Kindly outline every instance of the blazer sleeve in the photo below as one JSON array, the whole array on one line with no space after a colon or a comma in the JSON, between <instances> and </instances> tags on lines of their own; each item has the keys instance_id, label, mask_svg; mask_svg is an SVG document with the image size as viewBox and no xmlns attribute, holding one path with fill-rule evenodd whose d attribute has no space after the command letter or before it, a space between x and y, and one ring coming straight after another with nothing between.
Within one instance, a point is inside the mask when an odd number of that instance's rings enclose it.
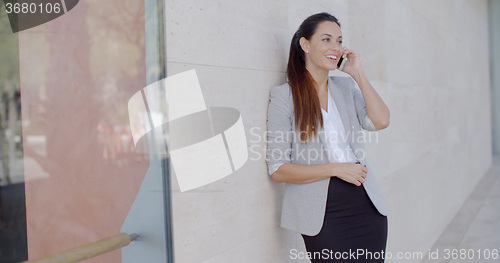
<instances>
[{"instance_id":1,"label":"blazer sleeve","mask_svg":"<svg viewBox=\"0 0 500 263\"><path fill-rule=\"evenodd\" d=\"M290 99L291 95L288 86L284 85L285 86L278 86L271 89L267 117L267 139L266 160L268 167L269 176L270 175L277 171L280 166L286 163L290 163L291 161L292 137L291 139L292 131L292 114L290 106Z\"/></svg>"},{"instance_id":2,"label":"blazer sleeve","mask_svg":"<svg viewBox=\"0 0 500 263\"><path fill-rule=\"evenodd\" d=\"M348 77L349 85L353 93L353 95L354 103L358 119L359 122L362 128L369 131L377 131L382 129L377 129L373 124L371 120L368 116L366 110L365 100L364 99L362 93L359 89L355 87L355 83L353 79L349 78Z\"/></svg>"}]
</instances>

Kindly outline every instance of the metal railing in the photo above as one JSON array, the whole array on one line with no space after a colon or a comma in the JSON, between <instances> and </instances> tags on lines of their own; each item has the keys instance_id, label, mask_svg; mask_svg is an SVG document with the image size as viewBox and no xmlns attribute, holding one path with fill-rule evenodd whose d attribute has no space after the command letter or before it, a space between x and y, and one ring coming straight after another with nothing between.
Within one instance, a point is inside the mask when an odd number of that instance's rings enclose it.
<instances>
[{"instance_id":1,"label":"metal railing","mask_svg":"<svg viewBox=\"0 0 500 263\"><path fill-rule=\"evenodd\" d=\"M111 251L128 245L132 241L139 240L139 236L135 234L120 233L120 234L104 239L94 242L61 252L41 258L34 260L25 261L22 263L70 263L77 262L103 254Z\"/></svg>"}]
</instances>

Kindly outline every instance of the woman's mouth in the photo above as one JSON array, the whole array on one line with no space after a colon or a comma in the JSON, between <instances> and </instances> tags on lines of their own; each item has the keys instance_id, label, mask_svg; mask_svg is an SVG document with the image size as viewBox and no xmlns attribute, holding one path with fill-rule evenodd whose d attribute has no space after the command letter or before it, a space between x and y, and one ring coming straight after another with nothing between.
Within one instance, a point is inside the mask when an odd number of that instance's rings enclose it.
<instances>
[{"instance_id":1,"label":"woman's mouth","mask_svg":"<svg viewBox=\"0 0 500 263\"><path fill-rule=\"evenodd\" d=\"M326 58L331 61L334 62L338 61L337 60L337 56L333 55L326 55Z\"/></svg>"}]
</instances>

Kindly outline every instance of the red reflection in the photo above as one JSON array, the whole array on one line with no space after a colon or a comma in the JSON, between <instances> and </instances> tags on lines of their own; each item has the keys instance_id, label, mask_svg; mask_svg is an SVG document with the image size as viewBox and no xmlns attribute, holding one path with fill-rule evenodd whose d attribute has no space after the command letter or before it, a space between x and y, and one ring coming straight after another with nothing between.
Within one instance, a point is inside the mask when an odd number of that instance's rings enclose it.
<instances>
[{"instance_id":1,"label":"red reflection","mask_svg":"<svg viewBox=\"0 0 500 263\"><path fill-rule=\"evenodd\" d=\"M135 152L128 123L127 102L132 95L145 86L144 1L122 0L102 1L88 0L81 1L71 12L48 23L19 33L20 67L22 109L25 164L28 246L29 260L58 252L118 234L125 218L136 196L149 165L148 155ZM121 262L121 251L117 250L84 262ZM30 139L38 144L29 144Z\"/></svg>"}]
</instances>

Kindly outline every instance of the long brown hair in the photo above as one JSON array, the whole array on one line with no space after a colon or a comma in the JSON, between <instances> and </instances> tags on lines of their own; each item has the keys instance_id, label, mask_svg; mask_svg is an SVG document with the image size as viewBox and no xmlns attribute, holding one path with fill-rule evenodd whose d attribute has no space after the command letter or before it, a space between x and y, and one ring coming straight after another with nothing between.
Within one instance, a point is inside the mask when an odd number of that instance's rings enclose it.
<instances>
[{"instance_id":1,"label":"long brown hair","mask_svg":"<svg viewBox=\"0 0 500 263\"><path fill-rule=\"evenodd\" d=\"M324 12L316 14L310 16L304 20L294 35L291 41L289 57L286 74L293 98L295 119L295 126L296 130L300 130L300 141L305 143L318 132L318 123L323 127L323 121L319 99L315 86L315 82L311 75L305 66L305 56L304 51L301 47L299 42L302 36L309 40L316 30L317 26L320 22L327 21L335 22L341 27L336 17L328 13Z\"/></svg>"}]
</instances>

